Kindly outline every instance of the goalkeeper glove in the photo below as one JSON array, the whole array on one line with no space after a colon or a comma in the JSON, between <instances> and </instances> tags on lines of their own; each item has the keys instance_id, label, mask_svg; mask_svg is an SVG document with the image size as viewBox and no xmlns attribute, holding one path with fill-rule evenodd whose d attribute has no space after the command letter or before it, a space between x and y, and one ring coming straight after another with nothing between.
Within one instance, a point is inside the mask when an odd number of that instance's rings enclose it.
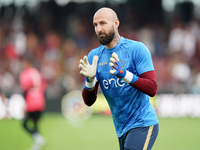
<instances>
[{"instance_id":1,"label":"goalkeeper glove","mask_svg":"<svg viewBox=\"0 0 200 150\"><path fill-rule=\"evenodd\" d=\"M110 70L110 74L112 74L119 78L123 78L121 79L124 80L126 83L131 84L138 80L138 77L133 74L127 70L123 68L119 60L118 55L114 52L113 51L112 57L110 59L111 63L110 61L109 66L114 70Z\"/></svg>"},{"instance_id":2,"label":"goalkeeper glove","mask_svg":"<svg viewBox=\"0 0 200 150\"><path fill-rule=\"evenodd\" d=\"M114 70L110 70L110 73L114 75L119 78L124 78L126 74L126 69L123 68L119 60L118 55L114 52L112 55L112 57L110 59L111 62L109 63L110 67Z\"/></svg>"},{"instance_id":3,"label":"goalkeeper glove","mask_svg":"<svg viewBox=\"0 0 200 150\"><path fill-rule=\"evenodd\" d=\"M84 56L84 58L80 60L79 66L80 70L80 74L85 77L86 77L89 82L93 82L95 78L96 74L97 63L99 58L96 54L93 58L92 65L90 65L88 61L87 56Z\"/></svg>"}]
</instances>

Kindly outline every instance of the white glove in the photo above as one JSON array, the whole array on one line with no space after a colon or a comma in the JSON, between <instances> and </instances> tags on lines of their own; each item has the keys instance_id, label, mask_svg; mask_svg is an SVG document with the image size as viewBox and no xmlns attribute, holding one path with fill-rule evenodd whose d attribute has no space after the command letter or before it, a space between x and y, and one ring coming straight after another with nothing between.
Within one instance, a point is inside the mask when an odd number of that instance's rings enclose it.
<instances>
[{"instance_id":1,"label":"white glove","mask_svg":"<svg viewBox=\"0 0 200 150\"><path fill-rule=\"evenodd\" d=\"M80 60L79 67L81 69L80 74L83 76L88 78L89 82L91 82L95 79L97 64L99 58L96 54L93 58L92 65L90 65L88 61L87 56L84 56L83 59Z\"/></svg>"}]
</instances>

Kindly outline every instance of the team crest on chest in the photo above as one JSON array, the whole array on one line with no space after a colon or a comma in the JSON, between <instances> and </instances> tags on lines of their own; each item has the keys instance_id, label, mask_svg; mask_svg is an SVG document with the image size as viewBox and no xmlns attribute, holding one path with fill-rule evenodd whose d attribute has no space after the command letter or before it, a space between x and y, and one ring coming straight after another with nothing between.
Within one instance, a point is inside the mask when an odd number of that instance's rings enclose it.
<instances>
[{"instance_id":1,"label":"team crest on chest","mask_svg":"<svg viewBox=\"0 0 200 150\"><path fill-rule=\"evenodd\" d=\"M123 68L126 68L126 60L120 60L120 62Z\"/></svg>"}]
</instances>

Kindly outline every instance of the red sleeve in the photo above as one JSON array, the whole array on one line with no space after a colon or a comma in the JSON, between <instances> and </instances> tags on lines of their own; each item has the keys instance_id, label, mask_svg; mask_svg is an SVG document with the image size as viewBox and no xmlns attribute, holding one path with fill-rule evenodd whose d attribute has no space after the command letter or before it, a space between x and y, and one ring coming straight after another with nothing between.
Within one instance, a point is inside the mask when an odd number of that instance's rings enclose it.
<instances>
[{"instance_id":1,"label":"red sleeve","mask_svg":"<svg viewBox=\"0 0 200 150\"><path fill-rule=\"evenodd\" d=\"M99 83L97 82L95 86L95 88L90 91L88 91L88 90L84 88L82 92L82 96L85 104L88 106L89 106L93 105L96 100L97 96L98 86Z\"/></svg>"},{"instance_id":2,"label":"red sleeve","mask_svg":"<svg viewBox=\"0 0 200 150\"><path fill-rule=\"evenodd\" d=\"M131 86L140 91L152 97L156 95L157 91L157 87L156 78L155 71L151 71L147 72L144 72L146 73L141 74L137 81L131 84Z\"/></svg>"}]
</instances>

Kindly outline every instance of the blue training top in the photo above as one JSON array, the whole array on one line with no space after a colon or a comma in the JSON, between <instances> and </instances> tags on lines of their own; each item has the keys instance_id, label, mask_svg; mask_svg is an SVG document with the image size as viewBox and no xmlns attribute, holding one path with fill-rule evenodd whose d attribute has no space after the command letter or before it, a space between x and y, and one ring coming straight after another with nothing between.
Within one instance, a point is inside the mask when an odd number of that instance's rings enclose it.
<instances>
[{"instance_id":1,"label":"blue training top","mask_svg":"<svg viewBox=\"0 0 200 150\"><path fill-rule=\"evenodd\" d=\"M96 77L100 85L102 91L110 107L115 127L116 131L118 137L120 137L129 130L136 127L142 127L154 125L158 123L157 116L153 107L149 101L149 96L139 91L128 84L121 79L109 73L112 68L109 66L110 58L113 52L116 52L123 67L124 68L132 73L137 76L140 76L142 73L154 70L151 55L149 51L145 45L140 42L135 41L131 40L121 37L117 45L113 49L108 49L103 45L97 48L92 50L88 55L88 60L90 64L92 64L93 56L97 55L99 58L97 66L97 70Z\"/></svg>"}]
</instances>

